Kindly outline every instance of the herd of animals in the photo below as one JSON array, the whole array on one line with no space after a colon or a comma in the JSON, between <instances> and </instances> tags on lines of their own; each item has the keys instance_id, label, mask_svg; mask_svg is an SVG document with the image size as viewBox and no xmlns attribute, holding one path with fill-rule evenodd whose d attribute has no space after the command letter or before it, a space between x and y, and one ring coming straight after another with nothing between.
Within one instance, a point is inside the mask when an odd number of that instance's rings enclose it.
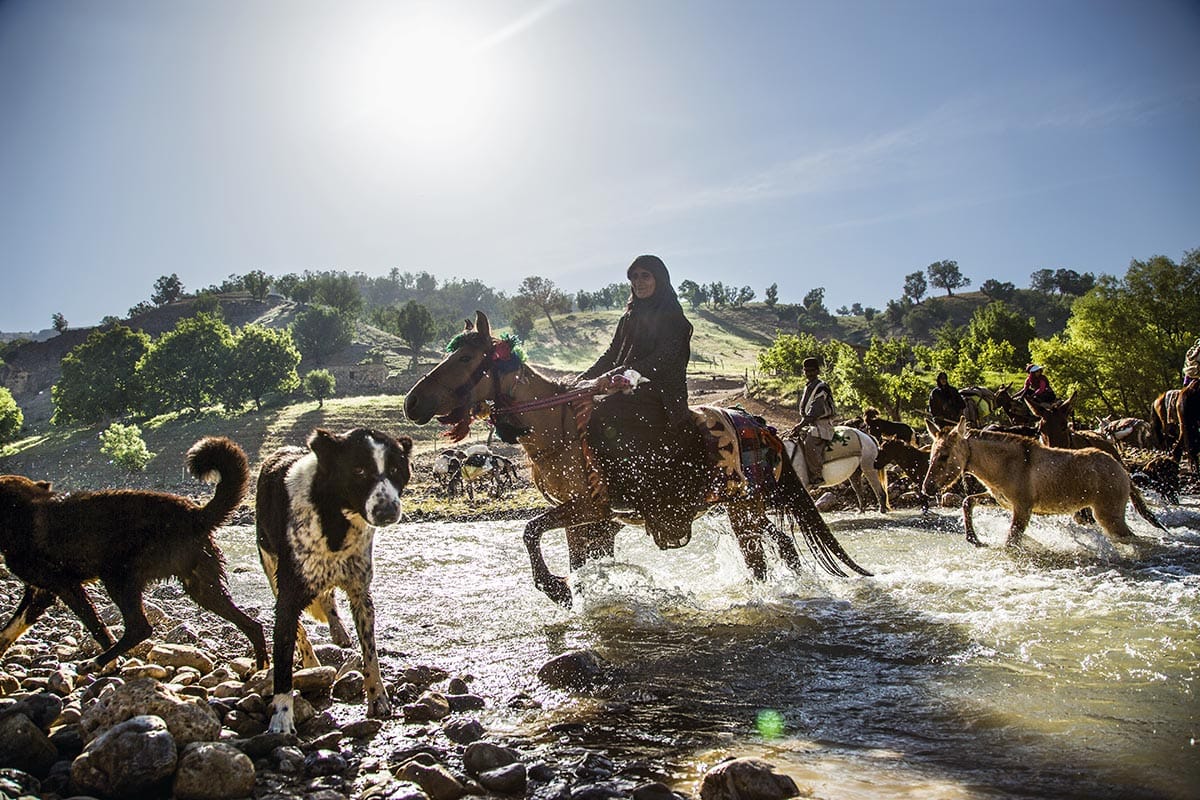
<instances>
[{"instance_id":1,"label":"herd of animals","mask_svg":"<svg viewBox=\"0 0 1200 800\"><path fill-rule=\"evenodd\" d=\"M377 531L401 520L401 496L412 476L412 440L359 427L343 434L316 429L303 447L284 447L267 457L259 471L255 504L259 559L276 599L270 655L262 624L239 609L229 594L223 556L214 537L249 492L250 468L241 447L225 437L205 437L188 450L187 464L194 477L216 481L215 493L205 505L165 492L120 489L58 494L48 481L0 475L0 550L9 571L25 584L24 595L0 635L0 655L58 599L76 614L103 650L84 669L100 670L153 633L141 602L147 585L173 577L199 606L230 621L248 638L260 670L274 663L270 732L295 733L292 680L294 665L315 666L317 661L300 619L304 611L328 623L332 640L343 647L351 643L333 597L335 588L345 592L362 652L367 715L383 719L391 715L390 701L380 675L371 589L373 541ZM860 474L868 479L884 511L888 506L880 472L895 463L928 496L970 473L985 487L962 501L967 540L979 546L970 517L973 505L988 494L1013 513L1007 544L1016 544L1033 514L1089 511L1105 533L1119 541L1134 536L1125 520L1126 504L1160 528L1126 468L1113 455L1117 442L1164 445L1159 429L1136 420L1105 420L1095 437L1069 428L1070 400L1045 408L1029 406L1029 418L1012 417L1013 427L1036 426L1036 432L968 428L966 421L931 429L931 446L920 448L913 428L869 414L855 426L838 427L844 451L833 450L824 468L826 486ZM536 587L567 607L573 598L566 577L551 574L540 552L542 534L564 528L572 570L594 557L612 556L614 534L630 519L628 499L613 489L598 502L597 481L620 486L603 456L578 447L581 416L556 399L562 388L523 362L501 370L488 319L481 312L454 349L407 394L404 413L417 424L437 419L462 431L481 404L491 403L491 417L519 430L535 484L554 505L527 523L524 536ZM794 539L769 520L768 511L778 512L799 532L820 565L834 575L867 574L838 543L814 504L805 467L792 465L798 449L780 441L779 464L769 490L745 481L735 465L718 495L693 476L681 475L674 492L702 491L697 508L721 504L727 512L745 563L756 578L766 577L765 545L769 541L792 570L802 567ZM497 495L516 478L511 460L478 446L439 453L434 469L445 492L481 482ZM117 641L102 623L84 587L96 581L104 588L122 615L125 629ZM1160 455L1136 471L1167 496L1178 491L1178 462ZM730 464L744 463L735 436ZM770 442L774 431L763 430L756 442Z\"/></svg>"}]
</instances>

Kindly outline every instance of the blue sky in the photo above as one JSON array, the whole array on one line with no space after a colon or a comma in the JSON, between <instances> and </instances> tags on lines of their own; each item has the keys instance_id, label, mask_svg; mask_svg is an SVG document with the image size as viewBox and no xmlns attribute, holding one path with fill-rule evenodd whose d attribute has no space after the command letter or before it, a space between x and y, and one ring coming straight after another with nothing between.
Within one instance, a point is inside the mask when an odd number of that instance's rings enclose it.
<instances>
[{"instance_id":1,"label":"blue sky","mask_svg":"<svg viewBox=\"0 0 1200 800\"><path fill-rule=\"evenodd\" d=\"M0 3L0 188L1 330L41 330L58 311L79 327L148 299L155 278L175 271L193 289L251 270L429 271L441 277L477 278L511 293L526 275L544 275L570 291L623 280L626 264L643 251L662 255L675 279L778 288L786 301L822 285L830 309L856 302L880 307L901 293L904 274L954 258L975 286L990 277L1027 286L1031 271L1052 267L1122 275L1131 258L1180 257L1200 243L1200 3L1039 0L924 2L710 2L706 0L555 0L407 3L8 0Z\"/></svg>"}]
</instances>

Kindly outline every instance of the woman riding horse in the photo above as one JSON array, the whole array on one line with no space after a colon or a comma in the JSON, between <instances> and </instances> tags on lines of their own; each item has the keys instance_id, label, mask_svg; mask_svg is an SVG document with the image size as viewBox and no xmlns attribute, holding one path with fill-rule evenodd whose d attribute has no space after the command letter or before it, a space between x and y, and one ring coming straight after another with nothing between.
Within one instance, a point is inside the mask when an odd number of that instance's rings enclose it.
<instances>
[{"instance_id":1,"label":"woman riding horse","mask_svg":"<svg viewBox=\"0 0 1200 800\"><path fill-rule=\"evenodd\" d=\"M691 522L704 506L696 504L697 493L676 491L678 482L703 473L704 444L700 432L691 421L687 401L686 372L693 328L684 314L663 261L655 255L641 255L626 269L632 291L609 348L577 380L577 387L592 387L598 395L610 390L627 370L634 370L649 381L631 392L615 392L597 401L592 415L591 436L605 438L605 447L593 444L610 483L621 482L611 493L639 498L635 508L661 548L685 545L691 534ZM637 436L616 436L619 429L628 432L631 427L637 429Z\"/></svg>"}]
</instances>

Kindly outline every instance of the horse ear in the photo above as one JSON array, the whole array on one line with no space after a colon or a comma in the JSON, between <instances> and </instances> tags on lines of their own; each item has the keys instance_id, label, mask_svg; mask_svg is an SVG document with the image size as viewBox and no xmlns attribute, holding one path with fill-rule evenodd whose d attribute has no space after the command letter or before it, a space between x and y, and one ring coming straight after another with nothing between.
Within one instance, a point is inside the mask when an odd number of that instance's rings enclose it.
<instances>
[{"instance_id":1,"label":"horse ear","mask_svg":"<svg viewBox=\"0 0 1200 800\"><path fill-rule=\"evenodd\" d=\"M1042 407L1030 401L1027 397L1023 397L1022 400L1031 413L1032 413L1040 419L1044 419L1046 415Z\"/></svg>"},{"instance_id":2,"label":"horse ear","mask_svg":"<svg viewBox=\"0 0 1200 800\"><path fill-rule=\"evenodd\" d=\"M926 417L926 427L928 432L935 438L941 437L942 430L933 417Z\"/></svg>"},{"instance_id":3,"label":"horse ear","mask_svg":"<svg viewBox=\"0 0 1200 800\"><path fill-rule=\"evenodd\" d=\"M477 309L476 316L475 327L478 332L488 339L491 337L490 328L490 323L487 316L481 311Z\"/></svg>"},{"instance_id":4,"label":"horse ear","mask_svg":"<svg viewBox=\"0 0 1200 800\"><path fill-rule=\"evenodd\" d=\"M464 319L464 332L470 332L474 330L474 323L469 319Z\"/></svg>"},{"instance_id":5,"label":"horse ear","mask_svg":"<svg viewBox=\"0 0 1200 800\"><path fill-rule=\"evenodd\" d=\"M957 433L960 437L964 437L968 434L968 429L966 417L962 416L958 422L956 428Z\"/></svg>"},{"instance_id":6,"label":"horse ear","mask_svg":"<svg viewBox=\"0 0 1200 800\"><path fill-rule=\"evenodd\" d=\"M1069 409L1073 404L1077 394L1077 390L1072 392L1070 396L1062 403L1061 408L1065 409Z\"/></svg>"}]
</instances>

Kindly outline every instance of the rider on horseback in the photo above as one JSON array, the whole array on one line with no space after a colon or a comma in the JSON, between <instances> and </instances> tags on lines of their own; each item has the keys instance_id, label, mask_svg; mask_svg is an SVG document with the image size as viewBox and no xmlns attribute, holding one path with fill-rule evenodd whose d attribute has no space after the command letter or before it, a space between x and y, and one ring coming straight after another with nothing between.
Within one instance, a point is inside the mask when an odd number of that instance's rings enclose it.
<instances>
[{"instance_id":1,"label":"rider on horseback","mask_svg":"<svg viewBox=\"0 0 1200 800\"><path fill-rule=\"evenodd\" d=\"M830 387L819 378L820 362L817 358L810 357L801 362L807 382L799 402L799 408L801 417L800 426L808 426L803 443L805 462L808 469L811 486L821 486L824 480L822 468L825 450L833 439L833 420L836 412Z\"/></svg>"},{"instance_id":2,"label":"rider on horseback","mask_svg":"<svg viewBox=\"0 0 1200 800\"><path fill-rule=\"evenodd\" d=\"M691 521L700 509L689 498L704 494L676 490L678 482L687 474L705 474L701 464L690 470L680 463L679 453L703 453L701 434L692 422L687 403L686 374L693 328L684 314L663 261L655 255L641 255L626 270L632 288L625 312L619 321L612 342L596 362L578 377L577 386L594 388L596 394L604 394L620 383L620 376L633 369L648 381L632 392L616 392L597 401L589 429L598 456L615 468L604 470L610 482L622 479L637 490L631 493L643 500L636 509L660 546L680 546L690 537Z\"/></svg>"},{"instance_id":3,"label":"rider on horseback","mask_svg":"<svg viewBox=\"0 0 1200 800\"><path fill-rule=\"evenodd\" d=\"M1022 390L1013 396L1016 400L1023 398L1043 406L1047 406L1054 403L1057 399L1055 394L1043 372L1043 368L1039 365L1030 363L1026 368L1028 376Z\"/></svg>"},{"instance_id":4,"label":"rider on horseback","mask_svg":"<svg viewBox=\"0 0 1200 800\"><path fill-rule=\"evenodd\" d=\"M954 424L965 415L971 416L968 412L967 404L959 390L950 383L946 372L939 372L936 378L936 386L931 390L928 400L928 413L938 426ZM977 424L977 420L968 420L971 424Z\"/></svg>"}]
</instances>

